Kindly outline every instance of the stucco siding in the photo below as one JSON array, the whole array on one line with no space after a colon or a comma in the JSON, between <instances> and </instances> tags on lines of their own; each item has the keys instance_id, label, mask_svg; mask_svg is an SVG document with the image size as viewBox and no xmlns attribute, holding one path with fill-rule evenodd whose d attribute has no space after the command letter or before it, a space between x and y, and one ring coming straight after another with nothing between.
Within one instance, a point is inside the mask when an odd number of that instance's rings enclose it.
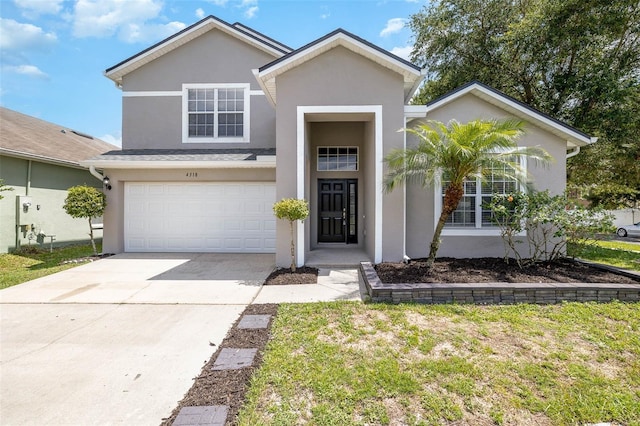
<instances>
[{"instance_id":1,"label":"stucco siding","mask_svg":"<svg viewBox=\"0 0 640 426\"><path fill-rule=\"evenodd\" d=\"M530 123L526 124L525 133L518 143L522 146L540 146L552 155L554 161L548 166L538 165L532 160L527 160L527 167L536 190L548 190L553 194L561 194L566 188L566 141ZM418 185L407 185L407 254L413 258L428 256L429 247L439 212L434 211L435 196L433 188L423 188ZM463 123L476 119L513 118L503 110L471 94L468 94L429 113L427 119L445 122L454 119ZM488 236L474 235L471 229L468 236L443 236L438 256L443 257L499 257L504 255L504 246L500 236ZM415 144L415 137L408 137L408 144ZM416 125L419 121L414 121L411 125Z\"/></svg>"},{"instance_id":2,"label":"stucco siding","mask_svg":"<svg viewBox=\"0 0 640 426\"><path fill-rule=\"evenodd\" d=\"M295 68L288 71L276 78L277 92L276 124L278 161L277 176L277 199L296 196L296 174L297 106L338 106L355 105L382 106L382 129L383 153L403 145L403 136L396 131L403 127L403 80L401 76L342 47L336 47ZM384 218L382 256L387 260L398 260L402 258L402 240L403 192L394 192L383 197L382 213ZM278 222L277 235L278 243L276 261L278 265L286 265L288 253L288 227ZM370 162L363 164L366 170L374 170L373 142L376 137L366 138L367 142L360 156ZM367 198L373 191L369 189L376 186L375 180L369 179L369 172L365 172L364 190L360 193ZM373 219L375 212L372 200L363 199L364 210L362 214ZM368 238L373 239L375 230L371 227L365 229ZM308 235L305 239L307 245L311 242ZM311 194L307 190L304 197L309 198ZM372 121L373 117L363 121ZM307 158L304 164L310 164Z\"/></svg>"},{"instance_id":3,"label":"stucco siding","mask_svg":"<svg viewBox=\"0 0 640 426\"><path fill-rule=\"evenodd\" d=\"M4 197L0 202L0 252L7 252L16 248L16 224L33 226L34 233L23 226L18 233L18 243L23 246L30 244L38 246L35 235L41 231L56 238L54 245L60 245L88 241L89 226L87 219L73 219L62 209L69 187L86 184L100 189L102 184L85 170L32 161L30 186L27 192L28 171L29 161L0 155L0 177L5 180L5 184L15 190L1 193ZM16 197L28 195L31 199L31 205L26 212L21 208L17 208ZM94 231L94 237L102 238L102 231ZM45 247L49 248L49 238L45 239ZM97 218L93 223L99 223L103 219ZM33 237L30 243L29 236Z\"/></svg>"},{"instance_id":4,"label":"stucco siding","mask_svg":"<svg viewBox=\"0 0 640 426\"><path fill-rule=\"evenodd\" d=\"M128 74L123 79L123 121L122 128L124 149L152 149L229 148L245 148L249 147L270 148L275 147L275 111L263 94L250 95L250 143L183 143L182 114L182 98L181 93L183 84L216 84L227 83L250 84L250 90L261 91L252 70L274 60L274 57L218 30L213 30L205 34ZM157 92L173 92L161 96L157 96Z\"/></svg>"}]
</instances>

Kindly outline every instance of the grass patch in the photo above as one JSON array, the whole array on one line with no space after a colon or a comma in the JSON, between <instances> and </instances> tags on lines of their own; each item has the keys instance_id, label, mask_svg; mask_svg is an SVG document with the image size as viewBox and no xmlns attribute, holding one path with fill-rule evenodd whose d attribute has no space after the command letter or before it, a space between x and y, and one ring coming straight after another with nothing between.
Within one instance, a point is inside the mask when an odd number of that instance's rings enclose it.
<instances>
[{"instance_id":1,"label":"grass patch","mask_svg":"<svg viewBox=\"0 0 640 426\"><path fill-rule=\"evenodd\" d=\"M281 305L272 330L273 340L268 344L261 369L253 376L245 405L239 415L239 425L270 425L303 424L326 425L402 424L415 425L467 424L569 425L604 422L633 425L640 423L640 304L617 303L586 304L491 306L443 305L438 306L341 303Z\"/></svg>"},{"instance_id":2,"label":"grass patch","mask_svg":"<svg viewBox=\"0 0 640 426\"><path fill-rule=\"evenodd\" d=\"M0 289L2 289L77 266L82 263L74 263L62 264L63 261L75 259L93 255L91 244L86 245L77 245L55 248L51 251L33 247L25 247L19 252L8 254L0 254ZM95 243L99 253L102 250L101 243Z\"/></svg>"},{"instance_id":3,"label":"grass patch","mask_svg":"<svg viewBox=\"0 0 640 426\"><path fill-rule=\"evenodd\" d=\"M593 244L585 244L573 242L568 243L567 252L569 256L576 257L595 262L609 265L632 270L640 271L640 245L618 241L597 241Z\"/></svg>"}]
</instances>

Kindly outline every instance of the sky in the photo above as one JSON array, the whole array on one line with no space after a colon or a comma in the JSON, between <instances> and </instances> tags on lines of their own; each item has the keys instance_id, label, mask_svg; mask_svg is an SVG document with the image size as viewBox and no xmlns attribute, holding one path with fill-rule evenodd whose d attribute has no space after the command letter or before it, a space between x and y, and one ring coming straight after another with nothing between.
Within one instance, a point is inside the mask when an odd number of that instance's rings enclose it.
<instances>
[{"instance_id":1,"label":"sky","mask_svg":"<svg viewBox=\"0 0 640 426\"><path fill-rule=\"evenodd\" d=\"M116 145L121 146L121 91L102 73L108 68L209 15L213 15L229 23L239 22L295 49L308 43L338 28L342 28L406 59L410 54L413 41L411 31L406 27L407 19L425 6L425 0L129 0L0 0L0 105L65 127L86 133Z\"/></svg>"}]
</instances>

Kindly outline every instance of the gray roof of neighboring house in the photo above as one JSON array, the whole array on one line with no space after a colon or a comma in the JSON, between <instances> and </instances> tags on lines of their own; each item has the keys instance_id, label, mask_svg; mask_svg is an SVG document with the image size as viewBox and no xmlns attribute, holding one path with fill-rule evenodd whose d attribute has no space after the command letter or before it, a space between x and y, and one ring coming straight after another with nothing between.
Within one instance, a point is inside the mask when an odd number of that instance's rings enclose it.
<instances>
[{"instance_id":1,"label":"gray roof of neighboring house","mask_svg":"<svg viewBox=\"0 0 640 426\"><path fill-rule=\"evenodd\" d=\"M105 152L119 148L116 146L77 131L5 108L0 106L0 154L79 166L80 162Z\"/></svg>"},{"instance_id":2,"label":"gray roof of neighboring house","mask_svg":"<svg viewBox=\"0 0 640 426\"><path fill-rule=\"evenodd\" d=\"M124 150L111 151L95 157L90 160L111 161L255 161L258 156L272 156L276 154L276 149L128 149Z\"/></svg>"}]
</instances>

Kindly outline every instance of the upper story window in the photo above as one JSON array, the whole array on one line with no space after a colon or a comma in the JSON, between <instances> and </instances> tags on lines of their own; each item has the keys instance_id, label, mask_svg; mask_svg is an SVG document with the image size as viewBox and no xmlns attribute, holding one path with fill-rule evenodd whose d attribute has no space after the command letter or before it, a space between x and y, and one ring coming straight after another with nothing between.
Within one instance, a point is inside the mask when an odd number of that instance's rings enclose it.
<instances>
[{"instance_id":1,"label":"upper story window","mask_svg":"<svg viewBox=\"0 0 640 426\"><path fill-rule=\"evenodd\" d=\"M358 147L318 147L317 164L317 171L358 171Z\"/></svg>"},{"instance_id":2,"label":"upper story window","mask_svg":"<svg viewBox=\"0 0 640 426\"><path fill-rule=\"evenodd\" d=\"M249 101L250 91L249 84L184 84L183 89L183 141L191 143L206 142L249 142Z\"/></svg>"},{"instance_id":3,"label":"upper story window","mask_svg":"<svg viewBox=\"0 0 640 426\"><path fill-rule=\"evenodd\" d=\"M499 234L499 229L491 222L491 211L485 207L490 203L493 196L511 194L523 190L516 179L504 176L509 174L513 175L517 172L511 167L501 164L497 164L482 178L477 178L463 181L464 194L456 210L448 217L442 235L458 235ZM444 175L443 180L439 190L436 204L437 212L441 211L444 195L444 191L448 183ZM517 160L522 168L526 168L525 159L521 158ZM438 212L436 219L440 216Z\"/></svg>"}]
</instances>

